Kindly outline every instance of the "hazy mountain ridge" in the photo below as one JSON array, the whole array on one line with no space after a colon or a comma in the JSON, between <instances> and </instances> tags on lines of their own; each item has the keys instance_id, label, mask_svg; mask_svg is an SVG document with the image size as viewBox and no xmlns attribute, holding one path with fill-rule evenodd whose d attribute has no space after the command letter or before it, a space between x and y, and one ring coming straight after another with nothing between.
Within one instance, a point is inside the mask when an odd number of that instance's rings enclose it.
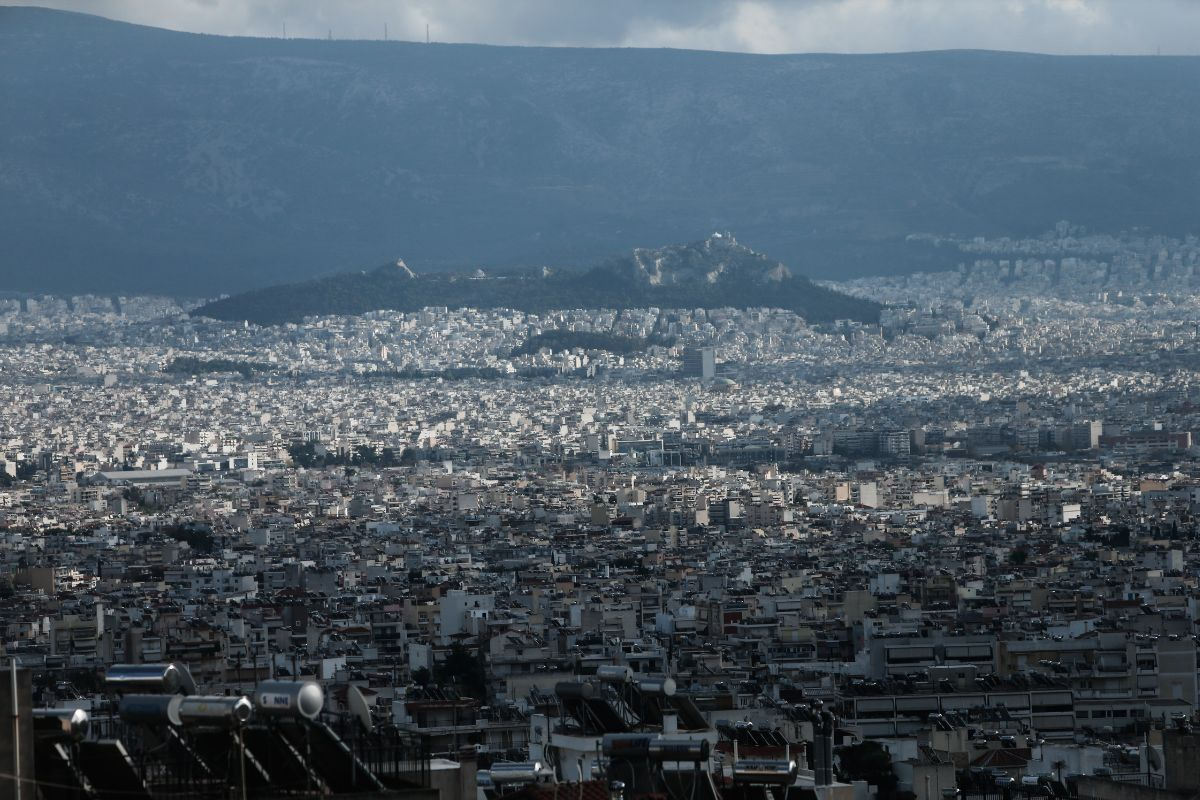
<instances>
[{"instance_id":1,"label":"hazy mountain ridge","mask_svg":"<svg viewBox=\"0 0 1200 800\"><path fill-rule=\"evenodd\" d=\"M792 275L786 267L742 245L728 234L717 234L699 242L656 249L639 249L586 270L551 270L490 276L479 274L416 273L401 260L374 269L254 290L213 302L194 310L194 315L234 321L246 320L261 324L297 322L308 316L363 313L374 310L416 311L427 306L509 308L535 313L564 308L621 308L654 306L666 308L767 307L788 308L817 323L844 317L872 322L878 318L879 305L816 285L806 278ZM647 259L657 267L653 272L646 270Z\"/></svg>"},{"instance_id":2,"label":"hazy mountain ridge","mask_svg":"<svg viewBox=\"0 0 1200 800\"><path fill-rule=\"evenodd\" d=\"M0 289L209 293L303 278L404 253L424 269L583 264L639 244L690 240L713 229L731 229L809 275L826 277L953 266L958 254L903 238L913 232L973 234L1036 233L1064 218L1101 230L1141 225L1168 232L1188 232L1200 201L1200 58L1071 58L980 52L863 56L761 56L681 51L520 48L402 43L231 38L170 32L42 9L0 8L0 235L6 243Z\"/></svg>"}]
</instances>

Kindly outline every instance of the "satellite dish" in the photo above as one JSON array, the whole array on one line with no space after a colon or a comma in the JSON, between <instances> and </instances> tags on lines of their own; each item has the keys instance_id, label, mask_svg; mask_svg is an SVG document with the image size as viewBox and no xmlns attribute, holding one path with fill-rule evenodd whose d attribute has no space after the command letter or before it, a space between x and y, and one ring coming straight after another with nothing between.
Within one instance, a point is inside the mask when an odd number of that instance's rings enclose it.
<instances>
[{"instance_id":1,"label":"satellite dish","mask_svg":"<svg viewBox=\"0 0 1200 800\"><path fill-rule=\"evenodd\" d=\"M1162 758L1158 751L1153 747L1147 745L1146 750L1147 762L1153 771L1161 771L1163 768Z\"/></svg>"},{"instance_id":2,"label":"satellite dish","mask_svg":"<svg viewBox=\"0 0 1200 800\"><path fill-rule=\"evenodd\" d=\"M347 690L347 703L351 713L355 715L363 726L366 732L370 733L373 729L373 721L367 701L357 685L349 684Z\"/></svg>"}]
</instances>

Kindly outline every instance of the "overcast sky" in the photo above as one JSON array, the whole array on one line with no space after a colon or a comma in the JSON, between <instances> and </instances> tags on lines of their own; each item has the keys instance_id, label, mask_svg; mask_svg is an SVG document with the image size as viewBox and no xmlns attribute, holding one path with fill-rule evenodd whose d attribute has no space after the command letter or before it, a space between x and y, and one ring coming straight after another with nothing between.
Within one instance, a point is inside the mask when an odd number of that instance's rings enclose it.
<instances>
[{"instance_id":1,"label":"overcast sky","mask_svg":"<svg viewBox=\"0 0 1200 800\"><path fill-rule=\"evenodd\" d=\"M0 0L0 5L42 5L179 30L234 35L281 36L285 24L288 37L383 38L385 24L390 38L424 40L427 24L435 41L536 45L670 47L756 52L868 52L979 48L1077 54L1200 54L1200 0L23 0Z\"/></svg>"}]
</instances>

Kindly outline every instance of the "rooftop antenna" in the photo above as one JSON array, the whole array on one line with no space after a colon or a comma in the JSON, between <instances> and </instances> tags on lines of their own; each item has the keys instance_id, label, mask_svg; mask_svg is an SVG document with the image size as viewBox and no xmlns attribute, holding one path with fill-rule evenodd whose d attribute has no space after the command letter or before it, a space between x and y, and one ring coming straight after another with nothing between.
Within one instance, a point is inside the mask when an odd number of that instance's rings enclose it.
<instances>
[{"instance_id":1,"label":"rooftop antenna","mask_svg":"<svg viewBox=\"0 0 1200 800\"><path fill-rule=\"evenodd\" d=\"M384 41L388 41L388 27L386 21L384 24Z\"/></svg>"},{"instance_id":2,"label":"rooftop antenna","mask_svg":"<svg viewBox=\"0 0 1200 800\"><path fill-rule=\"evenodd\" d=\"M286 22L282 22L282 38L285 39L287 38L286 27Z\"/></svg>"},{"instance_id":3,"label":"rooftop antenna","mask_svg":"<svg viewBox=\"0 0 1200 800\"><path fill-rule=\"evenodd\" d=\"M426 27L426 44L430 43L429 29L429 25L427 22Z\"/></svg>"},{"instance_id":4,"label":"rooftop antenna","mask_svg":"<svg viewBox=\"0 0 1200 800\"><path fill-rule=\"evenodd\" d=\"M328 29L327 38L330 41L332 41L332 34L331 29L332 28Z\"/></svg>"}]
</instances>

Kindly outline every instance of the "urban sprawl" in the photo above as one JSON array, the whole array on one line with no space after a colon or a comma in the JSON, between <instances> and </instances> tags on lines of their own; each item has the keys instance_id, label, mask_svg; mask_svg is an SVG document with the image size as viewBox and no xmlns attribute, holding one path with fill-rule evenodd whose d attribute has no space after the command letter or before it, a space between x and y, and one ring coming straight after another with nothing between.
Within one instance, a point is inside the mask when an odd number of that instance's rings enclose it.
<instances>
[{"instance_id":1,"label":"urban sprawl","mask_svg":"<svg viewBox=\"0 0 1200 800\"><path fill-rule=\"evenodd\" d=\"M1199 771L1198 676L1200 456L1200 241L1088 235L1065 224L1042 239L958 241L963 266L947 273L853 280L834 287L885 303L879 324L813 325L783 309L484 310L431 308L264 327L193 318L173 299L89 296L0 300L0 636L39 729L75 740L77 750L33 751L37 773L108 796L165 796L169 782L282 787L286 777L315 792L434 791L450 798L579 796L868 798L982 796L1187 797ZM218 714L246 725L270 722L274 703L293 705L319 735L244 735L239 769L215 765L188 724ZM633 351L521 349L527 339L553 330L659 342ZM160 721L192 750L147 744ZM323 754L286 763L306 746Z\"/></svg>"}]
</instances>

